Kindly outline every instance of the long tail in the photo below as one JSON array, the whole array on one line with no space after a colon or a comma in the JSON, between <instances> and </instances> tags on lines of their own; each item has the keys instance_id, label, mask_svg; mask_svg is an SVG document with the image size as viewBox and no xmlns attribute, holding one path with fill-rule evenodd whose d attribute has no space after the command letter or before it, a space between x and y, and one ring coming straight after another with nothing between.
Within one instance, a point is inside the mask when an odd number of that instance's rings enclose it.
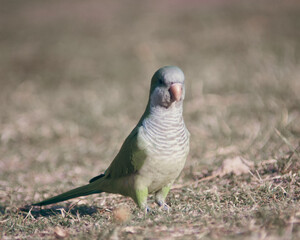
<instances>
[{"instance_id":1,"label":"long tail","mask_svg":"<svg viewBox=\"0 0 300 240\"><path fill-rule=\"evenodd\" d=\"M70 199L82 196L86 196L88 195L98 193L100 193L103 192L99 190L99 184L95 183L97 182L92 182L92 183L76 188L61 194L45 200L31 205L37 206L41 206L55 203L64 201Z\"/></svg>"}]
</instances>

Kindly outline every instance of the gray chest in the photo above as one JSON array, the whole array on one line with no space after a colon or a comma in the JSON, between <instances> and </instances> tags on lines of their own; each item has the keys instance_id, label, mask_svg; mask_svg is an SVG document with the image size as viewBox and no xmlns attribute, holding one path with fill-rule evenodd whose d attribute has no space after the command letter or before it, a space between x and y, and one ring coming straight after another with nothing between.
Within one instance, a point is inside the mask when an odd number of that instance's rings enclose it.
<instances>
[{"instance_id":1,"label":"gray chest","mask_svg":"<svg viewBox=\"0 0 300 240\"><path fill-rule=\"evenodd\" d=\"M145 122L140 130L140 138L147 155L147 159L140 171L140 173L147 177L149 181L149 191L155 191L175 180L183 169L189 149L189 134L182 120L177 122L162 122L158 123L154 121Z\"/></svg>"}]
</instances>

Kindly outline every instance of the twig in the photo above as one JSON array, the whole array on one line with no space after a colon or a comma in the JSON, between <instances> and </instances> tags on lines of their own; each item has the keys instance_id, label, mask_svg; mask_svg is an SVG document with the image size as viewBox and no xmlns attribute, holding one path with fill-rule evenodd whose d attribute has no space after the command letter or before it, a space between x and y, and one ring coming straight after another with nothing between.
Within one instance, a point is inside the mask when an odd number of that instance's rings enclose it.
<instances>
[{"instance_id":1,"label":"twig","mask_svg":"<svg viewBox=\"0 0 300 240\"><path fill-rule=\"evenodd\" d=\"M286 143L293 152L294 153L296 153L299 158L300 156L298 152L299 145L297 148L293 148L295 147L289 142L287 138L282 135L280 131L276 128L275 127L275 131L278 136Z\"/></svg>"},{"instance_id":2,"label":"twig","mask_svg":"<svg viewBox=\"0 0 300 240\"><path fill-rule=\"evenodd\" d=\"M33 215L32 216L31 212L33 208L32 206L29 211L23 221L24 222L29 216L33 219L35 219Z\"/></svg>"},{"instance_id":3,"label":"twig","mask_svg":"<svg viewBox=\"0 0 300 240\"><path fill-rule=\"evenodd\" d=\"M196 185L201 182L206 181L208 181L220 175L218 174L213 174L215 175L208 176L200 179L196 181L190 182L189 182L182 184L179 185L179 184L172 187L171 189L178 189L191 185Z\"/></svg>"}]
</instances>

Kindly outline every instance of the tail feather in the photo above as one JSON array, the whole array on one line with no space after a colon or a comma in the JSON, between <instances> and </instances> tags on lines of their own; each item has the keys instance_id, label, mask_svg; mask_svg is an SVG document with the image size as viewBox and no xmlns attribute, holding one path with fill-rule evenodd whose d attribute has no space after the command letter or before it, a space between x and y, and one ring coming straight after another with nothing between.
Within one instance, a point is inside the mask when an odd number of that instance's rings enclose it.
<instances>
[{"instance_id":1,"label":"tail feather","mask_svg":"<svg viewBox=\"0 0 300 240\"><path fill-rule=\"evenodd\" d=\"M31 205L38 206L40 206L47 205L55 203L60 202L74 198L82 196L85 196L103 192L98 189L96 184L94 184L95 182L88 184L71 190L56 196L50 198L40 202Z\"/></svg>"}]
</instances>

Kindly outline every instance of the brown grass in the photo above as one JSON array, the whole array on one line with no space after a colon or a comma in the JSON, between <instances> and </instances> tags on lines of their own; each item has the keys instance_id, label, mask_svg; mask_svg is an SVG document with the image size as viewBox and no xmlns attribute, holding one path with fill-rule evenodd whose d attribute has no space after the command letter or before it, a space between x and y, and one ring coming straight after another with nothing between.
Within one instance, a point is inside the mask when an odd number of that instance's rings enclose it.
<instances>
[{"instance_id":1,"label":"brown grass","mask_svg":"<svg viewBox=\"0 0 300 240\"><path fill-rule=\"evenodd\" d=\"M0 12L0 86L0 235L2 239L51 239L56 238L85 239L299 239L300 156L300 69L299 65L300 49L300 4L296 1L153 1L145 2L128 0L119 4L109 1L48 1L3 1ZM85 183L108 166L125 138L140 117L146 104L151 76L157 68L166 65L179 65L186 74L187 88L184 116L192 136L190 154L186 165L167 200L172 209L169 214L152 205L153 212L145 216L130 199L116 195L103 194L63 203L42 210L24 206ZM238 158L243 159L248 173L224 172L227 164ZM126 214L126 221L116 221L116 212L123 218Z\"/></svg>"}]
</instances>

